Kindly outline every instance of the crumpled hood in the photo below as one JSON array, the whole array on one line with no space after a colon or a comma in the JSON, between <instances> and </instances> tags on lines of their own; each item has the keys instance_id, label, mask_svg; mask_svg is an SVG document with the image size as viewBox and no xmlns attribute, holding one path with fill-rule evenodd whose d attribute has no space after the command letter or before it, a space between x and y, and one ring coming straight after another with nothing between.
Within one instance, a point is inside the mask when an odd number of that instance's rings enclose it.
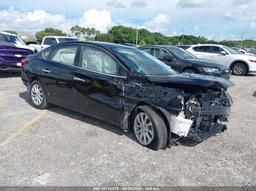
<instances>
[{"instance_id":1,"label":"crumpled hood","mask_svg":"<svg viewBox=\"0 0 256 191\"><path fill-rule=\"evenodd\" d=\"M202 59L184 59L186 60L182 60L188 63L190 63L197 66L202 67L212 67L222 69L229 69L228 67L217 63L213 61Z\"/></svg>"},{"instance_id":2,"label":"crumpled hood","mask_svg":"<svg viewBox=\"0 0 256 191\"><path fill-rule=\"evenodd\" d=\"M235 84L229 80L222 78L211 76L202 75L198 74L174 74L176 75L162 76L147 76L147 79L151 82L163 85L164 86L168 86L168 84L178 85L190 87L188 86L194 86L212 89L213 88L222 88L226 89L230 87L233 87Z\"/></svg>"}]
</instances>

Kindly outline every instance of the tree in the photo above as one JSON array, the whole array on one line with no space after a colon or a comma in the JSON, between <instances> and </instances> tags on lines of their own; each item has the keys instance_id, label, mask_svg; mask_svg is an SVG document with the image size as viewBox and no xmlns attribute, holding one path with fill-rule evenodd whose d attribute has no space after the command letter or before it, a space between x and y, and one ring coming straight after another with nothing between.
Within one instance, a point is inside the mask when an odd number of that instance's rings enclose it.
<instances>
[{"instance_id":1,"label":"tree","mask_svg":"<svg viewBox=\"0 0 256 191\"><path fill-rule=\"evenodd\" d=\"M66 36L66 33L63 33L61 30L52 28L46 28L42 31L37 32L35 36L37 37L35 38L39 41L42 41L45 36Z\"/></svg>"},{"instance_id":2,"label":"tree","mask_svg":"<svg viewBox=\"0 0 256 191\"><path fill-rule=\"evenodd\" d=\"M96 28L91 28L87 27L87 28L79 26L80 25L75 25L77 26L74 26L70 29L73 34L79 38L81 38L81 34L84 37L86 37L90 39L96 36L96 35L100 33L100 32L95 29Z\"/></svg>"},{"instance_id":3,"label":"tree","mask_svg":"<svg viewBox=\"0 0 256 191\"><path fill-rule=\"evenodd\" d=\"M83 34L83 30L82 27L81 27L77 25L75 26L74 26L70 29L73 34L77 37L80 38L81 34L82 32Z\"/></svg>"},{"instance_id":4,"label":"tree","mask_svg":"<svg viewBox=\"0 0 256 191\"><path fill-rule=\"evenodd\" d=\"M97 34L95 38L96 41L110 42L114 42L114 38L112 34Z\"/></svg>"},{"instance_id":5,"label":"tree","mask_svg":"<svg viewBox=\"0 0 256 191\"><path fill-rule=\"evenodd\" d=\"M109 33L113 35L114 39L114 42L117 43L135 43L136 39L136 29L130 28L132 27L127 27L120 25L121 26L116 26L112 27L109 31Z\"/></svg>"},{"instance_id":6,"label":"tree","mask_svg":"<svg viewBox=\"0 0 256 191\"><path fill-rule=\"evenodd\" d=\"M3 31L11 34L13 34L17 35L19 34L15 31L7 30Z\"/></svg>"},{"instance_id":7,"label":"tree","mask_svg":"<svg viewBox=\"0 0 256 191\"><path fill-rule=\"evenodd\" d=\"M139 42L140 43L138 44L142 46L147 44L146 43L144 40L140 40Z\"/></svg>"}]
</instances>

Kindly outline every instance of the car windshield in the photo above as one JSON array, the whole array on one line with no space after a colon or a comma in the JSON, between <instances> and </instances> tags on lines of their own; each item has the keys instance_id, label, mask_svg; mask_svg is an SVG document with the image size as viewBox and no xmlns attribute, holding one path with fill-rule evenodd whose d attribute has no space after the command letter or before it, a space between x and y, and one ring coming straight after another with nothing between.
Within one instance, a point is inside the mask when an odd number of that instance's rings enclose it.
<instances>
[{"instance_id":1,"label":"car windshield","mask_svg":"<svg viewBox=\"0 0 256 191\"><path fill-rule=\"evenodd\" d=\"M228 53L233 54L240 54L238 51L234 50L233 49L226 46L222 46L226 49L227 52L228 50Z\"/></svg>"},{"instance_id":2,"label":"car windshield","mask_svg":"<svg viewBox=\"0 0 256 191\"><path fill-rule=\"evenodd\" d=\"M3 42L17 44L24 45L24 43L18 36L5 34L0 34L0 42Z\"/></svg>"},{"instance_id":3,"label":"car windshield","mask_svg":"<svg viewBox=\"0 0 256 191\"><path fill-rule=\"evenodd\" d=\"M168 50L176 57L180 59L196 59L196 57L187 51L180 48L172 47L168 47Z\"/></svg>"},{"instance_id":4,"label":"car windshield","mask_svg":"<svg viewBox=\"0 0 256 191\"><path fill-rule=\"evenodd\" d=\"M60 43L73 41L77 41L77 39L75 38L58 38L58 39Z\"/></svg>"},{"instance_id":5,"label":"car windshield","mask_svg":"<svg viewBox=\"0 0 256 191\"><path fill-rule=\"evenodd\" d=\"M120 60L121 60L126 64L129 69L138 74L145 76L151 76L160 75L158 76L165 75L172 75L177 73L168 66L154 57L147 53L143 51L134 48L116 48L115 50L116 54Z\"/></svg>"}]
</instances>

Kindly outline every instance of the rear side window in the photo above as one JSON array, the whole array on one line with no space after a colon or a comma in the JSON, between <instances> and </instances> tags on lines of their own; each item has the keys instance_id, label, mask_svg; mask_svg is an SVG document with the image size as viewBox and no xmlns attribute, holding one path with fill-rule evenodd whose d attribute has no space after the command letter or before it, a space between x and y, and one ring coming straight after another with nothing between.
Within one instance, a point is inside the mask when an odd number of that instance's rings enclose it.
<instances>
[{"instance_id":1,"label":"rear side window","mask_svg":"<svg viewBox=\"0 0 256 191\"><path fill-rule=\"evenodd\" d=\"M44 43L44 45L52 45L57 44L57 42L55 38L45 38Z\"/></svg>"},{"instance_id":2,"label":"rear side window","mask_svg":"<svg viewBox=\"0 0 256 191\"><path fill-rule=\"evenodd\" d=\"M197 52L205 52L208 53L206 52L210 53L211 51L211 46L196 46L198 47L194 47L193 50Z\"/></svg>"},{"instance_id":3,"label":"rear side window","mask_svg":"<svg viewBox=\"0 0 256 191\"><path fill-rule=\"evenodd\" d=\"M76 57L76 53L78 49L78 46L74 45L68 45L70 46L58 47L51 52L49 53L48 60L54 61L57 62L68 65L74 65L75 57ZM48 51L44 52L47 53L47 52ZM51 48L50 51L52 50Z\"/></svg>"},{"instance_id":4,"label":"rear side window","mask_svg":"<svg viewBox=\"0 0 256 191\"><path fill-rule=\"evenodd\" d=\"M96 72L105 74L118 75L120 74L120 67L119 63L115 60L109 55L105 52L97 48L92 47L88 46L83 46L82 48L81 46L80 62L80 66L85 69Z\"/></svg>"}]
</instances>

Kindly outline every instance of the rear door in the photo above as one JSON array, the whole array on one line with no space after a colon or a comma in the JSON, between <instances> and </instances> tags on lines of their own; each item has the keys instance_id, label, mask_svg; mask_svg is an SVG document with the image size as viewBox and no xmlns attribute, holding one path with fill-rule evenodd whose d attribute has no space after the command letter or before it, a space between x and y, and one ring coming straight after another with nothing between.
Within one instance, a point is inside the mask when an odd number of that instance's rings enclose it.
<instances>
[{"instance_id":1,"label":"rear door","mask_svg":"<svg viewBox=\"0 0 256 191\"><path fill-rule=\"evenodd\" d=\"M123 104L122 100L123 94L122 84L125 77L125 70L117 60L104 50L92 45L83 45L81 47L79 59L79 65L80 69L76 70L74 78L74 91L75 99L78 101L81 112L89 114L93 116L107 121L113 124L119 124L123 108Z\"/></svg>"},{"instance_id":2,"label":"rear door","mask_svg":"<svg viewBox=\"0 0 256 191\"><path fill-rule=\"evenodd\" d=\"M58 46L43 52L46 59L42 61L41 66L41 79L47 91L52 102L62 106L73 108L74 105L72 85L74 73L76 69L76 54L79 46L75 44L70 44L66 45Z\"/></svg>"},{"instance_id":3,"label":"rear door","mask_svg":"<svg viewBox=\"0 0 256 191\"><path fill-rule=\"evenodd\" d=\"M212 47L210 46L195 46L197 47L193 47L193 52L194 50L193 54L197 57L203 59L211 60L215 59L213 57L214 54L212 52Z\"/></svg>"}]
</instances>

